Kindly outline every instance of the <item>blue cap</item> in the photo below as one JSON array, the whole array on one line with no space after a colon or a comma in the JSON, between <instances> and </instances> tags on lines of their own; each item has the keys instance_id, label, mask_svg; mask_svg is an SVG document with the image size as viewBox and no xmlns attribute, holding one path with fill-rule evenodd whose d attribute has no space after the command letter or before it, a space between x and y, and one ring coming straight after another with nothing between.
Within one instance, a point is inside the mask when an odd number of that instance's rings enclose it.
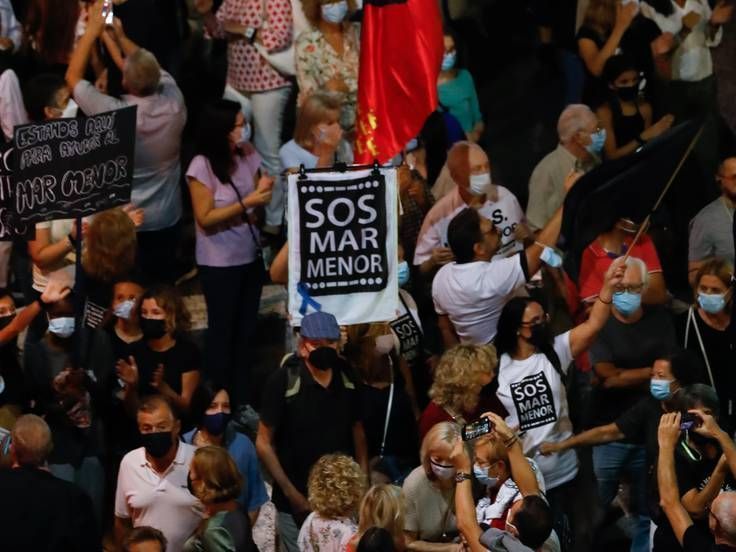
<instances>
[{"instance_id":1,"label":"blue cap","mask_svg":"<svg viewBox=\"0 0 736 552\"><path fill-rule=\"evenodd\" d=\"M300 333L301 337L308 339L323 339L337 341L340 339L340 329L336 319L332 314L319 311L304 316L301 322Z\"/></svg>"}]
</instances>

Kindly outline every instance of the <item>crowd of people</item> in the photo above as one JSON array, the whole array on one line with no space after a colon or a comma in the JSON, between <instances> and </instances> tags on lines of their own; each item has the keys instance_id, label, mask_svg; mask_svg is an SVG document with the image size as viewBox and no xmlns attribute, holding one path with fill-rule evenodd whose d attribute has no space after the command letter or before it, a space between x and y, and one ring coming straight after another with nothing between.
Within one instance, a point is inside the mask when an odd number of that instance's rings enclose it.
<instances>
[{"instance_id":1,"label":"crowd of people","mask_svg":"<svg viewBox=\"0 0 736 552\"><path fill-rule=\"evenodd\" d=\"M528 199L497 182L487 150L488 126L453 13L454 2L442 1L444 57L436 69L439 104L415 137L386 164L397 173L399 209L396 312L393 320L342 326L331 312L308 311L283 355L255 355L263 286L288 283L287 173L354 162L363 4L354 0L0 0L0 125L9 148L15 126L137 107L130 204L86 217L37 223L33 236L0 244L0 549L41 551L292 552L623 551L736 550L736 338L733 216L736 200L734 135L719 111L712 49L721 43L735 7L729 0L582 0L574 57L582 79L566 74L568 104L558 113L556 145L528 175ZM684 229L659 211L643 222L628 208L638 197L612 202L610 223L574 260L561 237L570 192L587 173L634 153L689 119L703 129L681 176L690 192L676 195L695 214ZM539 49L548 59L553 1L526 1L539 31ZM206 322L203 339L194 333L184 291L191 285L205 298ZM269 372L264 385L253 376L256 368Z\"/></svg>"}]
</instances>

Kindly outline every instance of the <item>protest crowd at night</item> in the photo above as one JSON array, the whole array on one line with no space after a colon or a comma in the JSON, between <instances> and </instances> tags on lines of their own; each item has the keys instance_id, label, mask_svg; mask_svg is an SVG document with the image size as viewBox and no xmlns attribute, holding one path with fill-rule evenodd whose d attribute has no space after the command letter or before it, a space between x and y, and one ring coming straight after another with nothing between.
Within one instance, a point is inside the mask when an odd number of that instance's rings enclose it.
<instances>
[{"instance_id":1,"label":"protest crowd at night","mask_svg":"<svg viewBox=\"0 0 736 552\"><path fill-rule=\"evenodd\" d=\"M736 327L734 259L736 177L736 0L0 0L0 550L10 552L617 552L736 551Z\"/></svg>"}]
</instances>

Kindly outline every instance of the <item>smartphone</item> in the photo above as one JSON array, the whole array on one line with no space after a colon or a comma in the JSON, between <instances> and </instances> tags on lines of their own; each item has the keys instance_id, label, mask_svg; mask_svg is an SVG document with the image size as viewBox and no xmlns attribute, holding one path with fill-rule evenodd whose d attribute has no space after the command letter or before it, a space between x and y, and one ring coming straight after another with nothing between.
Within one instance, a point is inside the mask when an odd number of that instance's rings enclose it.
<instances>
[{"instance_id":1,"label":"smartphone","mask_svg":"<svg viewBox=\"0 0 736 552\"><path fill-rule=\"evenodd\" d=\"M113 25L113 0L103 0L103 10L102 12L105 19L105 24L109 26Z\"/></svg>"},{"instance_id":2,"label":"smartphone","mask_svg":"<svg viewBox=\"0 0 736 552\"><path fill-rule=\"evenodd\" d=\"M464 425L462 429L462 437L463 441L470 441L482 436L490 433L493 428L493 424L489 418L482 418L471 423Z\"/></svg>"},{"instance_id":3,"label":"smartphone","mask_svg":"<svg viewBox=\"0 0 736 552\"><path fill-rule=\"evenodd\" d=\"M684 431L700 427L703 422L701 418L696 414L688 412L682 413L681 419L680 430Z\"/></svg>"}]
</instances>

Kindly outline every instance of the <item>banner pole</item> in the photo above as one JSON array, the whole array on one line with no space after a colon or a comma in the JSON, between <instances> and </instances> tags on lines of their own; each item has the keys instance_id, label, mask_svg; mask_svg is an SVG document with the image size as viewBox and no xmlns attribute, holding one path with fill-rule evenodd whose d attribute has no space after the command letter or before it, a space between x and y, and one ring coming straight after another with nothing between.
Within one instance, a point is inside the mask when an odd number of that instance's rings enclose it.
<instances>
[{"instance_id":1,"label":"banner pole","mask_svg":"<svg viewBox=\"0 0 736 552\"><path fill-rule=\"evenodd\" d=\"M74 307L75 329L72 356L72 360L74 368L82 369L82 364L81 352L82 350L82 330L84 314L84 303L83 299L84 281L83 283L84 275L82 265L83 226L83 220L81 216L77 216L75 220L77 237L75 245L75 268L74 299L73 303Z\"/></svg>"},{"instance_id":2,"label":"banner pole","mask_svg":"<svg viewBox=\"0 0 736 552\"><path fill-rule=\"evenodd\" d=\"M633 248L639 240L650 224L652 215L659 207L682 167L700 138L705 128L705 124L703 124L693 138L679 161L677 166L668 181L651 210L641 225L624 256L624 263L628 259Z\"/></svg>"}]
</instances>

